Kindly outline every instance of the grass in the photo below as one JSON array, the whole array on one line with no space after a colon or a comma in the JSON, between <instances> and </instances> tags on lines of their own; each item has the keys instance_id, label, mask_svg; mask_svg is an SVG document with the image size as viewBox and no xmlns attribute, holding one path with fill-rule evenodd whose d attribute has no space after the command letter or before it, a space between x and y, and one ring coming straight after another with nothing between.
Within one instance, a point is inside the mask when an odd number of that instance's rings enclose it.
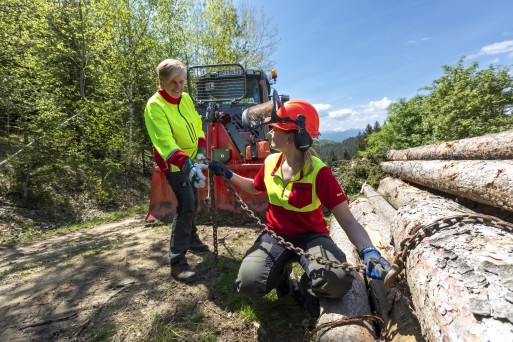
<instances>
[{"instance_id":1,"label":"grass","mask_svg":"<svg viewBox=\"0 0 513 342\"><path fill-rule=\"evenodd\" d=\"M301 329L298 324L310 316L300 307L292 294L279 299L274 289L265 296L257 300L252 300L241 296L236 292L235 281L245 249L242 245L238 250L231 250L230 256L219 256L218 263L218 276L209 287L209 297L214 298L227 317L233 315L235 320L239 319L260 327L267 337L284 336L285 330L291 328L291 322L296 328L292 329ZM153 323L152 331L143 341L217 341L219 337L219 324L195 311L181 317L169 313L170 319L156 319ZM214 266L214 259L208 255L197 268L198 273L210 273ZM293 276L298 280L303 271L299 264L293 263Z\"/></svg>"}]
</instances>

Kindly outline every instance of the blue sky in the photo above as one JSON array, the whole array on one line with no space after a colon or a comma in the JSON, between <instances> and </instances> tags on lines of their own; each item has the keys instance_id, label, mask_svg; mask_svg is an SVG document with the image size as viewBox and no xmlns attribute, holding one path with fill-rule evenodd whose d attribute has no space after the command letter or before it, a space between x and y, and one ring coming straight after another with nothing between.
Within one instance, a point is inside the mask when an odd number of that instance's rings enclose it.
<instances>
[{"instance_id":1,"label":"blue sky","mask_svg":"<svg viewBox=\"0 0 513 342\"><path fill-rule=\"evenodd\" d=\"M257 9L261 8L277 28L280 41L277 52L271 57L278 72L278 79L275 87L279 93L311 102L318 109L321 121L320 132L356 128L362 128L377 121L382 125L386 117L386 106L401 98L409 99L442 75L442 65L454 66L463 55L467 56L466 65L476 60L481 68L486 68L491 64L513 66L513 0L507 0L453 0L356 0L322 1L288 0L284 1L254 0L247 2Z\"/></svg>"}]
</instances>

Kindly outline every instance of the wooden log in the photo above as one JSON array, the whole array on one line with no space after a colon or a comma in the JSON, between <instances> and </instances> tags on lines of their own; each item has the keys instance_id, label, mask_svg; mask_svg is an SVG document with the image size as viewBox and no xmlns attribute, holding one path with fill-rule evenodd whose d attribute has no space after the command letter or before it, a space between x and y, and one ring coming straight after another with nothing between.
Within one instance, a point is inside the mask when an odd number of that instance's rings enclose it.
<instances>
[{"instance_id":1,"label":"wooden log","mask_svg":"<svg viewBox=\"0 0 513 342\"><path fill-rule=\"evenodd\" d=\"M428 341L511 341L513 337L513 238L511 233L483 223L468 223L461 222L438 230L425 237L410 251L406 263L406 277L412 297L412 301L424 334ZM440 219L463 214L476 215L469 210L454 202L407 185L397 180L388 178L381 182L378 192L382 193L384 189L392 190L385 197L392 199L394 207L398 207L396 219L393 223L393 234L397 249L399 245L409 234L410 230L421 225L427 225Z\"/></svg>"},{"instance_id":2,"label":"wooden log","mask_svg":"<svg viewBox=\"0 0 513 342\"><path fill-rule=\"evenodd\" d=\"M362 191L365 196L370 203L378 212L380 216L386 220L383 225L379 225L379 233L383 240L384 245L392 245L392 238L390 230L390 222L393 221L396 214L396 211L388 201L384 198L371 186L365 183L362 187Z\"/></svg>"},{"instance_id":3,"label":"wooden log","mask_svg":"<svg viewBox=\"0 0 513 342\"><path fill-rule=\"evenodd\" d=\"M452 160L459 159L513 159L513 131L506 131L504 132L465 139L451 141L401 150L392 150L388 152L387 159L392 161L407 160L431 160L448 159Z\"/></svg>"},{"instance_id":4,"label":"wooden log","mask_svg":"<svg viewBox=\"0 0 513 342\"><path fill-rule=\"evenodd\" d=\"M377 315L383 318L389 331L390 340L394 342L401 342L424 341L419 323L413 311L408 298L402 295L397 288L387 289L383 281L368 278L368 281L371 299L374 305L374 309ZM351 203L350 207L351 211L355 217L367 231L373 243L384 257L391 261L393 260L394 252L394 247L389 245L384 245L384 240L381 233L384 229L390 232L391 223L378 212L373 206L367 198L360 198ZM371 186L373 193L375 193Z\"/></svg>"},{"instance_id":5,"label":"wooden log","mask_svg":"<svg viewBox=\"0 0 513 342\"><path fill-rule=\"evenodd\" d=\"M377 190L378 193L389 203L396 209L407 203L418 200L423 199L426 195L424 192L420 193L417 188L410 186L399 179L392 177L387 177L382 179Z\"/></svg>"},{"instance_id":6,"label":"wooden log","mask_svg":"<svg viewBox=\"0 0 513 342\"><path fill-rule=\"evenodd\" d=\"M352 272L355 277L352 288L345 296L339 299L320 299L321 310L321 314L317 322L317 326L341 319L364 315L370 315L370 307L366 288L362 274L354 271ZM373 324L369 322L363 322L354 324L335 326L337 327L322 329L317 334L317 341L327 342L350 341L375 341L376 337ZM347 262L354 265L361 262L353 244L350 242L345 233L335 219L330 228L330 234L335 243L346 253Z\"/></svg>"},{"instance_id":7,"label":"wooden log","mask_svg":"<svg viewBox=\"0 0 513 342\"><path fill-rule=\"evenodd\" d=\"M402 161L384 162L380 164L381 170L404 180L463 197L481 203L510 211L513 211L513 160L503 160L499 161L491 160L486 161L480 160L445 161L432 160L430 161Z\"/></svg>"}]
</instances>

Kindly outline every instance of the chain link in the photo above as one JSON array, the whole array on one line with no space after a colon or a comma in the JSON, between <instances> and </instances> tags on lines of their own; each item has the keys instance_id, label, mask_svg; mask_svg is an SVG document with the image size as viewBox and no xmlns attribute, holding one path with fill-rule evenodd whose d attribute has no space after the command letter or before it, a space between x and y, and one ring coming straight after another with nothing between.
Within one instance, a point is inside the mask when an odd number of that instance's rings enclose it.
<instances>
[{"instance_id":1,"label":"chain link","mask_svg":"<svg viewBox=\"0 0 513 342\"><path fill-rule=\"evenodd\" d=\"M440 229L452 227L459 223L481 223L491 226L513 233L513 224L498 219L490 216L478 214L465 214L443 218L429 224L423 225L419 225L413 228L409 236L402 241L400 245L402 251L394 256L392 265L393 269L389 272L385 278L385 285L389 288L399 286L398 282L404 279L404 274L400 274L405 268L406 260L410 250L414 249L424 238L429 236ZM358 265L352 265L346 262L341 263L325 259L321 257L316 257L291 243L286 241L268 228L255 214L242 199L223 174L222 178L225 184L245 213L253 219L263 230L276 239L279 244L299 255L323 265L327 265L336 268L342 268L345 272L356 271L365 273L366 268L364 264ZM370 320L373 320L379 324L381 329L380 340L390 341L390 337L382 319L380 317L372 315L345 318L321 325L312 331L309 335L310 337L320 329ZM213 189L213 181L211 181L211 189ZM217 253L217 245L214 252Z\"/></svg>"},{"instance_id":2,"label":"chain link","mask_svg":"<svg viewBox=\"0 0 513 342\"><path fill-rule=\"evenodd\" d=\"M209 169L209 183L210 189L209 193L210 201L210 215L213 228L213 233L214 255L214 272L218 272L218 232L217 213L215 199L214 180L214 176L213 172Z\"/></svg>"},{"instance_id":3,"label":"chain link","mask_svg":"<svg viewBox=\"0 0 513 342\"><path fill-rule=\"evenodd\" d=\"M513 224L509 223L487 215L477 214L463 214L461 215L456 215L439 219L431 223L423 225L418 225L412 228L412 230L408 237L403 240L400 244L401 252L395 255L392 265L393 269L389 272L385 278L385 285L389 288L396 287L397 284L403 280L404 275L400 276L401 272L406 268L406 261L410 251L420 244L423 239L444 228L453 228L457 224L464 223L480 223L497 228L513 234Z\"/></svg>"},{"instance_id":4,"label":"chain link","mask_svg":"<svg viewBox=\"0 0 513 342\"><path fill-rule=\"evenodd\" d=\"M352 265L346 262L341 263L337 261L328 260L321 257L316 257L312 254L303 250L302 248L294 246L292 243L286 241L271 230L264 224L261 221L242 199L238 193L234 189L228 180L224 177L222 177L229 191L235 196L237 202L248 215L255 220L258 226L260 227L270 235L277 240L278 244L282 245L287 249L297 254L297 255L306 257L309 261L314 261L322 265L329 266L336 268L340 268L347 272L353 271L361 272L365 272L366 268L364 264L358 265Z\"/></svg>"},{"instance_id":5,"label":"chain link","mask_svg":"<svg viewBox=\"0 0 513 342\"><path fill-rule=\"evenodd\" d=\"M359 316L346 317L325 323L319 325L311 331L309 333L307 336L307 340L310 341L313 335L319 331L326 328L332 328L337 326L353 324L354 323L362 323L366 321L373 321L379 325L382 333L379 340L389 341L391 340L385 327L385 324L383 319L377 316L373 315L361 315Z\"/></svg>"}]
</instances>

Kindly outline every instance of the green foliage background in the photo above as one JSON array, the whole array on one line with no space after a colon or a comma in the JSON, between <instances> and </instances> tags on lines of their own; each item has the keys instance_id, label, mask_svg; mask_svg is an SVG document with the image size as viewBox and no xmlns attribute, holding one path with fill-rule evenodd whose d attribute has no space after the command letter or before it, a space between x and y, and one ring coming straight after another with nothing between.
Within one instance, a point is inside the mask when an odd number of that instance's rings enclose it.
<instances>
[{"instance_id":1,"label":"green foliage background","mask_svg":"<svg viewBox=\"0 0 513 342\"><path fill-rule=\"evenodd\" d=\"M442 65L443 75L424 88L421 93L408 100L403 98L391 104L388 109L388 117L381 130L367 136L367 147L362 156L376 152L384 148L402 149L446 141L473 137L513 129L513 75L509 66L490 66L486 69L480 69L477 62L472 63L466 68L464 64L465 58L461 58L454 67Z\"/></svg>"},{"instance_id":2,"label":"green foliage background","mask_svg":"<svg viewBox=\"0 0 513 342\"><path fill-rule=\"evenodd\" d=\"M274 63L269 59L277 45L276 30L262 12L247 4L234 5L231 0L73 0L2 0L0 7L0 201L32 209L54 207L73 216L87 207L122 208L147 200L152 160L151 145L146 132L142 115L147 99L157 90L156 65L165 58L177 58L188 64L233 63L268 68Z\"/></svg>"},{"instance_id":3,"label":"green foliage background","mask_svg":"<svg viewBox=\"0 0 513 342\"><path fill-rule=\"evenodd\" d=\"M82 211L92 208L120 209L147 201L152 160L151 145L145 130L142 113L147 100L157 89L155 67L164 58L177 58L189 65L239 62L245 66L260 67L268 71L274 63L270 58L278 46L277 29L262 13L244 2L235 6L231 0L73 0L3 0L0 4L0 201L5 204L32 209L59 208L53 211L77 219ZM368 125L362 134L339 143L318 141L314 146L320 156L331 168L348 194L357 194L364 181L376 186L382 176L378 166L388 149L399 149L513 129L513 77L509 66L492 66L481 70L476 62L466 65L464 57L454 66L442 66L442 75L410 99L401 98L389 106L387 120L382 124Z\"/></svg>"}]
</instances>

